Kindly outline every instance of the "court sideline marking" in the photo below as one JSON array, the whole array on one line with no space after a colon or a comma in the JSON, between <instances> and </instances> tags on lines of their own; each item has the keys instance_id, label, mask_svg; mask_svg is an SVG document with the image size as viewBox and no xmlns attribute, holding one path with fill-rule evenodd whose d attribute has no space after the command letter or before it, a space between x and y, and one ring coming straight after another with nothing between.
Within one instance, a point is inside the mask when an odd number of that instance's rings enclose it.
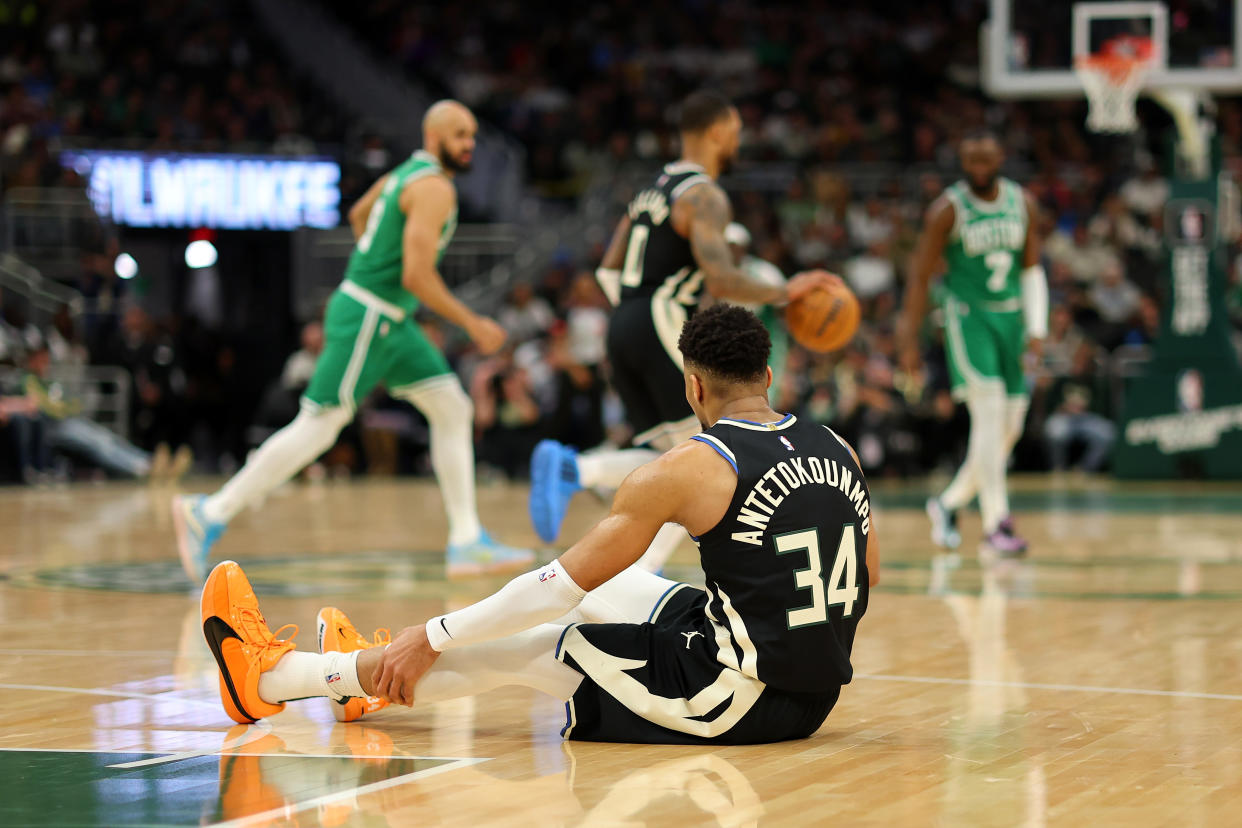
<instances>
[{"instance_id":1,"label":"court sideline marking","mask_svg":"<svg viewBox=\"0 0 1242 828\"><path fill-rule=\"evenodd\" d=\"M0 690L73 693L166 702L176 702L209 707L217 711L221 708L219 702L210 702L200 699L187 698L171 692L165 693L144 693L133 691L122 691L99 688L84 688L52 685L9 683L0 683Z\"/></svg>"},{"instance_id":2,"label":"court sideline marking","mask_svg":"<svg viewBox=\"0 0 1242 828\"><path fill-rule=\"evenodd\" d=\"M342 800L352 800L361 796L455 770L489 761L487 758L462 758L448 764L425 769L400 776L278 807L269 810L228 821L214 824L215 828L236 828L247 825L261 824L266 821L282 818L324 805L329 805Z\"/></svg>"},{"instance_id":3,"label":"court sideline marking","mask_svg":"<svg viewBox=\"0 0 1242 828\"><path fill-rule=\"evenodd\" d=\"M1189 691L1065 684L958 678L877 674L856 674L854 678L880 681L954 685L1004 687L1038 690L1103 693L1212 700L1242 701L1242 694L1230 694Z\"/></svg>"}]
</instances>

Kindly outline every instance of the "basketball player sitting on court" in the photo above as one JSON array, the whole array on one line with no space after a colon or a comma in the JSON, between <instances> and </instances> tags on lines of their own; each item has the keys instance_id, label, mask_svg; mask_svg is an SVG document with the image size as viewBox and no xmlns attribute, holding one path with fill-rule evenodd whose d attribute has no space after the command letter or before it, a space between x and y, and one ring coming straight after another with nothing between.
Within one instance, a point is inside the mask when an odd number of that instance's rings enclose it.
<instances>
[{"instance_id":1,"label":"basketball player sitting on court","mask_svg":"<svg viewBox=\"0 0 1242 828\"><path fill-rule=\"evenodd\" d=\"M210 575L201 598L204 634L221 670L221 697L228 716L242 723L273 715L288 701L319 695L333 700L340 719L351 720L386 704L442 701L510 684L529 686L568 702L564 737L586 740L661 743L755 743L808 737L818 729L853 675L850 657L856 629L878 577L879 558L868 488L853 452L831 429L776 413L767 405L769 336L756 315L735 306L717 305L688 320L680 336L684 394L704 430L628 476L617 492L610 513L560 558L515 580L480 602L401 631L385 648L363 638L338 609L319 612L321 654L296 652L293 641L277 639L265 623L252 588L238 564L223 561ZM706 590L672 582L633 566L662 525L671 521L686 527L700 545Z\"/></svg>"},{"instance_id":2,"label":"basketball player sitting on court","mask_svg":"<svg viewBox=\"0 0 1242 828\"><path fill-rule=\"evenodd\" d=\"M174 497L172 509L182 567L196 584L202 581L211 548L232 519L247 506L255 505L332 446L360 403L378 383L419 410L429 423L431 464L440 487L449 526L446 570L453 576L524 568L535 560L531 551L507 547L493 541L481 526L476 507L471 402L441 352L425 336L411 318L420 302L465 331L484 355L496 352L504 343L505 331L493 320L473 312L448 290L436 268L456 229L457 207L453 176L470 168L478 123L468 109L455 101L440 101L429 109L423 121L424 147L374 183L348 214L356 242L343 280L328 302L324 323L326 341L296 419L263 443L239 472L216 494Z\"/></svg>"},{"instance_id":3,"label":"basketball player sitting on court","mask_svg":"<svg viewBox=\"0 0 1242 828\"><path fill-rule=\"evenodd\" d=\"M722 94L707 90L691 93L681 105L679 124L682 158L665 166L651 186L638 193L619 222L596 276L615 307L606 339L613 381L635 434L632 449L596 451L579 456L575 450L551 439L540 442L532 456L530 506L531 521L543 541L555 541L574 493L580 489L615 489L630 472L696 432L699 426L682 393L682 359L676 347L681 328L699 307L704 291L716 298L757 305L783 304L805 295L829 277L825 272L800 273L788 282L773 280L738 265L724 236L732 215L729 198L716 181L738 155L741 120L736 108ZM660 532L641 565L657 572L686 533L672 524Z\"/></svg>"},{"instance_id":4,"label":"basketball player sitting on court","mask_svg":"<svg viewBox=\"0 0 1242 828\"><path fill-rule=\"evenodd\" d=\"M1028 348L1038 355L1047 334L1048 292L1034 216L1039 205L1020 185L999 175L1004 158L999 140L989 131L978 131L962 139L959 156L966 178L949 187L928 208L907 287L902 324L902 362L907 371L918 372L921 363L916 339L925 313L929 281L943 257L947 264L945 279L945 341L953 394L965 400L971 418L966 460L946 490L926 502L935 544L952 549L960 544L956 513L978 494L986 546L1004 557L1024 554L1028 543L1016 534L1009 512L1006 473L1008 458L1023 430L1028 404L1022 357Z\"/></svg>"}]
</instances>

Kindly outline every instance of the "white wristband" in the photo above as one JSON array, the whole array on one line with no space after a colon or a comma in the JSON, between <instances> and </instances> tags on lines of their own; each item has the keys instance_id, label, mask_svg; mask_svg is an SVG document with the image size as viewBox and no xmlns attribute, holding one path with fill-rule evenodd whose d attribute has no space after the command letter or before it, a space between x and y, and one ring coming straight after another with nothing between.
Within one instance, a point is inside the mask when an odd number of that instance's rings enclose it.
<instances>
[{"instance_id":1,"label":"white wristband","mask_svg":"<svg viewBox=\"0 0 1242 828\"><path fill-rule=\"evenodd\" d=\"M1040 263L1022 270L1021 275L1022 302L1027 336L1032 339L1041 339L1046 338L1048 331L1049 297L1045 269Z\"/></svg>"},{"instance_id":2,"label":"white wristband","mask_svg":"<svg viewBox=\"0 0 1242 828\"><path fill-rule=\"evenodd\" d=\"M555 560L541 569L520 575L496 593L468 607L429 620L426 625L427 638L432 648L439 652L467 644L493 640L522 631L562 616L577 606L587 594L572 579L559 561Z\"/></svg>"},{"instance_id":3,"label":"white wristband","mask_svg":"<svg viewBox=\"0 0 1242 828\"><path fill-rule=\"evenodd\" d=\"M611 305L615 307L619 304L621 296L621 270L600 267L594 272L598 283Z\"/></svg>"}]
</instances>

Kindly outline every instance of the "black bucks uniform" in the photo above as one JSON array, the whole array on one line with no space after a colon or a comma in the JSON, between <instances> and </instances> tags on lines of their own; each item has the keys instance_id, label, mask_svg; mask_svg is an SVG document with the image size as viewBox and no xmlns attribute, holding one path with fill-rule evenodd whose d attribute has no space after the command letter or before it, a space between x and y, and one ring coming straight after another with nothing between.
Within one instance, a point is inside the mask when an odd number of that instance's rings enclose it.
<instances>
[{"instance_id":1,"label":"black bucks uniform","mask_svg":"<svg viewBox=\"0 0 1242 828\"><path fill-rule=\"evenodd\" d=\"M844 443L829 429L787 417L770 425L725 419L693 438L709 444L737 473L737 489L722 522L698 539L707 590L679 584L668 591L645 624L582 624L565 628L556 657L585 676L567 707L566 738L600 741L664 743L757 743L807 737L817 730L852 677L850 655L857 625L868 605L867 539L871 529L868 485Z\"/></svg>"},{"instance_id":2,"label":"black bucks uniform","mask_svg":"<svg viewBox=\"0 0 1242 828\"><path fill-rule=\"evenodd\" d=\"M696 185L711 182L702 167L685 161L667 165L652 186L640 192L628 206L631 227L622 270L620 300L612 315L606 344L615 384L635 433L634 443L667 450L672 443L660 439L675 436L674 443L694 432L695 420L683 393L682 360L677 344L684 323L698 306L704 284L688 240L678 234L672 226L672 208L677 198Z\"/></svg>"}]
</instances>

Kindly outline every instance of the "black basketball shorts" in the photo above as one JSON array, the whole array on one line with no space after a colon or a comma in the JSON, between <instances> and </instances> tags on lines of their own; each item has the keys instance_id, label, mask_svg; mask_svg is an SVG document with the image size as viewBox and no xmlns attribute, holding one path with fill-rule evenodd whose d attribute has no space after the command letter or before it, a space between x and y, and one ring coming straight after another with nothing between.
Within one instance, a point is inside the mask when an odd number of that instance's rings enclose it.
<instances>
[{"instance_id":1,"label":"black basketball shorts","mask_svg":"<svg viewBox=\"0 0 1242 828\"><path fill-rule=\"evenodd\" d=\"M840 687L824 693L801 693L777 690L717 662L715 634L706 614L707 593L700 589L682 584L674 587L653 613L653 619L643 624L576 624L565 628L556 650L556 658L585 676L566 706L567 723L561 735L572 740L661 744L741 744L766 743L809 737L820 727L839 697Z\"/></svg>"},{"instance_id":2,"label":"black basketball shorts","mask_svg":"<svg viewBox=\"0 0 1242 828\"><path fill-rule=\"evenodd\" d=\"M624 301L614 309L607 334L607 351L613 374L613 383L625 408L628 422L634 430L636 444L658 443L663 431L689 428L693 431L697 422L685 396L685 387L676 339L680 334L680 326L667 325L662 337L653 318L652 299L636 297Z\"/></svg>"}]
</instances>

